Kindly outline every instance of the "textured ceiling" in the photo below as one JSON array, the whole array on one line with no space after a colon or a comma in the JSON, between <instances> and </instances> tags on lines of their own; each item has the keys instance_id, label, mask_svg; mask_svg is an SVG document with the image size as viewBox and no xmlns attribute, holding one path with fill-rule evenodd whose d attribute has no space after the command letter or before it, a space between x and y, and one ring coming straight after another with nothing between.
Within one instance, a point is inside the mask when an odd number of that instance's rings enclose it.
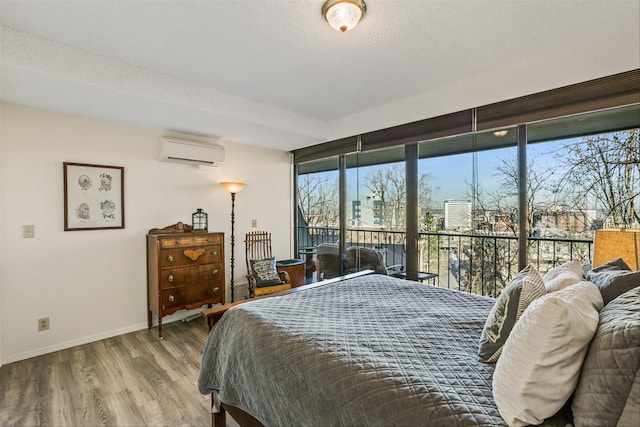
<instances>
[{"instance_id":1,"label":"textured ceiling","mask_svg":"<svg viewBox=\"0 0 640 427\"><path fill-rule=\"evenodd\" d=\"M634 69L640 67L640 3L636 0L579 1L575 0L367 0L367 13L358 27L344 34L332 30L319 14L323 0L164 0L0 1L0 99L6 102L260 146L286 150L443 114Z\"/></svg>"}]
</instances>

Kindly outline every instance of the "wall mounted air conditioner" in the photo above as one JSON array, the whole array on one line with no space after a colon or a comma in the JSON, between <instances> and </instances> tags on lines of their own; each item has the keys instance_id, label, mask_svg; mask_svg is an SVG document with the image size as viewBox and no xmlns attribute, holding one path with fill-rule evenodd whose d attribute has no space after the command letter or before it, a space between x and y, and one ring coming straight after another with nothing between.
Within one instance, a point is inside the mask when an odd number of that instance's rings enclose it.
<instances>
[{"instance_id":1,"label":"wall mounted air conditioner","mask_svg":"<svg viewBox=\"0 0 640 427\"><path fill-rule=\"evenodd\" d=\"M195 141L172 137L160 137L159 146L159 159L163 161L175 162L195 165L216 166L220 166L224 163L225 157L225 147Z\"/></svg>"}]
</instances>

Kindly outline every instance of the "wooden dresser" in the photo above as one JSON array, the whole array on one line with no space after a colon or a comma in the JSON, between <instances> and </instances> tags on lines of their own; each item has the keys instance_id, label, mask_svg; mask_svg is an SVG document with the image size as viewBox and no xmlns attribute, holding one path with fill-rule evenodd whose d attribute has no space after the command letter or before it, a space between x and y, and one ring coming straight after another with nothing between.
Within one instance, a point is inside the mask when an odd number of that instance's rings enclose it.
<instances>
[{"instance_id":1,"label":"wooden dresser","mask_svg":"<svg viewBox=\"0 0 640 427\"><path fill-rule=\"evenodd\" d=\"M159 335L162 340L162 318L182 309L196 309L206 304L210 307L217 303L225 304L224 237L224 233L214 233L191 232L187 233L147 234L147 246L148 328L152 327L153 313L157 314Z\"/></svg>"}]
</instances>

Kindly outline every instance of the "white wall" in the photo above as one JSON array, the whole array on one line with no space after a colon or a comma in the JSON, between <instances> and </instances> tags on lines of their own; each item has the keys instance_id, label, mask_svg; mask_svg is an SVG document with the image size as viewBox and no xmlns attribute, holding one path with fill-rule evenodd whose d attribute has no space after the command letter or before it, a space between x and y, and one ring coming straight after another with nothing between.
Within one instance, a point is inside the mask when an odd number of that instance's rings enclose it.
<instances>
[{"instance_id":1,"label":"white wall","mask_svg":"<svg viewBox=\"0 0 640 427\"><path fill-rule=\"evenodd\" d=\"M251 219L257 219L258 228L272 231L274 254L280 258L292 258L292 171L289 153L217 141L226 148L226 164L219 168L203 168L157 161L157 139L166 132L0 103L0 225L0 363L7 363L147 327L146 266L145 236L148 229L167 226L178 221L189 223L196 208L203 208L209 215L209 230L225 232L226 245L227 285L230 279L230 196L218 183L225 180L242 181L248 184L236 197L236 227L235 264L236 300L245 287L244 234L251 229ZM118 166L125 166L125 230L63 231L63 161ZM35 239L22 239L22 225L35 224ZM37 318L50 317L51 330L42 332L37 331ZM184 311L162 321L184 317Z\"/></svg>"},{"instance_id":2,"label":"white wall","mask_svg":"<svg viewBox=\"0 0 640 427\"><path fill-rule=\"evenodd\" d=\"M2 342L3 312L2 308L4 299L3 294L4 282L3 253L3 242L4 240L2 232L3 216L3 190L3 175L2 171L4 170L3 163L3 147L5 138L3 138L5 121L2 112L4 112L0 109L0 367L2 366L3 362L2 354L3 354ZM0 108L3 106L0 103Z\"/></svg>"}]
</instances>

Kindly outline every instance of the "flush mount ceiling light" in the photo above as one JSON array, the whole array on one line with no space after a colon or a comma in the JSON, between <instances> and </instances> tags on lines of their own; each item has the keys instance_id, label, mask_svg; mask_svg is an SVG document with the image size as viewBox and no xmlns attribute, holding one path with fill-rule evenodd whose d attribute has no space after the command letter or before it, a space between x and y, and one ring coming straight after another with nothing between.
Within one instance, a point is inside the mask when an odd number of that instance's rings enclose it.
<instances>
[{"instance_id":1,"label":"flush mount ceiling light","mask_svg":"<svg viewBox=\"0 0 640 427\"><path fill-rule=\"evenodd\" d=\"M364 0L327 0L322 7L322 14L333 29L343 32L350 30L356 26L364 15L366 10L366 6Z\"/></svg>"}]
</instances>

